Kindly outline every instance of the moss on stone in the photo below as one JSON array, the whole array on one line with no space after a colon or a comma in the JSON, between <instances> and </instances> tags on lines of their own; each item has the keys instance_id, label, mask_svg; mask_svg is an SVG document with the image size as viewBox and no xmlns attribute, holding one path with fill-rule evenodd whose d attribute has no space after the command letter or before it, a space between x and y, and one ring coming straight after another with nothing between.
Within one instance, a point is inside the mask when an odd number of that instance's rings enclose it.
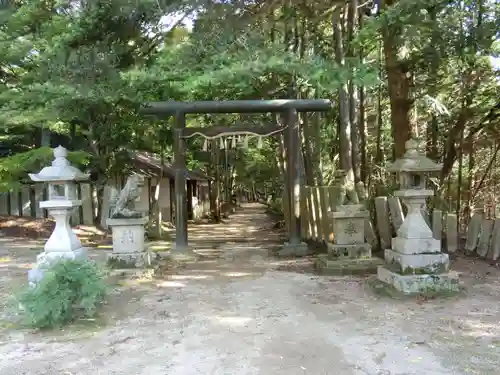
<instances>
[{"instance_id":1,"label":"moss on stone","mask_svg":"<svg viewBox=\"0 0 500 375\"><path fill-rule=\"evenodd\" d=\"M412 268L414 267L407 267L403 268L400 263L396 259L392 259L391 263L387 265L387 268L396 273L403 275L426 275L441 274L447 272L447 267L445 263L437 263L431 266Z\"/></svg>"},{"instance_id":2,"label":"moss on stone","mask_svg":"<svg viewBox=\"0 0 500 375\"><path fill-rule=\"evenodd\" d=\"M126 261L126 260L114 257L109 257L107 261L107 264L108 268L115 269L131 269L138 268L135 262L131 260L130 262Z\"/></svg>"},{"instance_id":3,"label":"moss on stone","mask_svg":"<svg viewBox=\"0 0 500 375\"><path fill-rule=\"evenodd\" d=\"M366 282L367 287L376 294L382 297L389 297L395 299L412 299L419 296L430 299L440 298L444 299L466 297L466 288L460 287L456 290L444 289L441 287L433 287L429 285L418 292L409 294L401 292L391 285L381 281L375 276L369 278ZM450 280L450 284L459 284L459 280Z\"/></svg>"},{"instance_id":4,"label":"moss on stone","mask_svg":"<svg viewBox=\"0 0 500 375\"><path fill-rule=\"evenodd\" d=\"M355 259L344 258L339 260L324 256L319 256L315 263L315 267L318 273L322 274L338 276L347 275L365 275L376 274L378 266L383 264L382 260L377 258Z\"/></svg>"},{"instance_id":5,"label":"moss on stone","mask_svg":"<svg viewBox=\"0 0 500 375\"><path fill-rule=\"evenodd\" d=\"M132 268L129 263L121 259L110 257L107 261L107 266L112 269L131 268Z\"/></svg>"}]
</instances>

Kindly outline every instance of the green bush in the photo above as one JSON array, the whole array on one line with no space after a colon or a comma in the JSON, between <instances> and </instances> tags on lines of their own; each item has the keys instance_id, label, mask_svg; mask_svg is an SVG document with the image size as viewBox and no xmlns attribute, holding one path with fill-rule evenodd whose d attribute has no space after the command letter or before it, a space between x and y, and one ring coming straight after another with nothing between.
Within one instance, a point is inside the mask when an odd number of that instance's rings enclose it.
<instances>
[{"instance_id":1,"label":"green bush","mask_svg":"<svg viewBox=\"0 0 500 375\"><path fill-rule=\"evenodd\" d=\"M44 271L44 278L34 287L29 287L19 295L16 302L23 324L33 328L41 329L58 327L80 318L90 318L95 316L106 295L106 286L103 273L94 262L83 260L63 260L52 265Z\"/></svg>"},{"instance_id":2,"label":"green bush","mask_svg":"<svg viewBox=\"0 0 500 375\"><path fill-rule=\"evenodd\" d=\"M283 199L280 197L278 197L274 199L269 201L268 204L268 211L270 214L279 215L283 215Z\"/></svg>"}]
</instances>

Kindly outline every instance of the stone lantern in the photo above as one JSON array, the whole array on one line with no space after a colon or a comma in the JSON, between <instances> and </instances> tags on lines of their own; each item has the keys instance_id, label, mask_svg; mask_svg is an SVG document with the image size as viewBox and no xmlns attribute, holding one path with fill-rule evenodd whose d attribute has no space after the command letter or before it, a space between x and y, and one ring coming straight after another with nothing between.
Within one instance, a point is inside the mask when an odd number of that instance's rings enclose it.
<instances>
[{"instance_id":1,"label":"stone lantern","mask_svg":"<svg viewBox=\"0 0 500 375\"><path fill-rule=\"evenodd\" d=\"M82 258L86 258L87 254L81 243L71 228L69 223L72 212L80 206L81 202L78 198L76 182L89 179L89 175L72 166L67 159L67 151L63 146L59 146L53 150L54 155L54 159L51 165L42 169L38 174L29 174L30 178L35 182L48 183L48 200L40 202L40 207L47 209L49 216L53 217L55 221L55 227L51 235L44 246L44 252L37 256L37 264L34 269L30 271L29 278L31 282L39 281L41 275L40 270L45 265L55 260L62 258L71 259Z\"/></svg>"},{"instance_id":2,"label":"stone lantern","mask_svg":"<svg viewBox=\"0 0 500 375\"><path fill-rule=\"evenodd\" d=\"M397 232L397 237L392 239L392 249L385 250L385 265L378 268L377 276L380 281L391 285L399 291L405 294L422 293L430 290L435 291L458 291L458 278L456 274L449 271L449 256L441 252L441 241L433 238L432 232L422 215L422 209L426 203L426 198L434 194L432 190L426 188L426 174L442 171L442 165L434 162L418 152L418 143L414 140L410 140L405 143L406 149L404 156L393 163L388 170L398 174L400 187L394 194L401 199L408 209L407 215L403 223Z\"/></svg>"},{"instance_id":3,"label":"stone lantern","mask_svg":"<svg viewBox=\"0 0 500 375\"><path fill-rule=\"evenodd\" d=\"M417 228L412 228L413 236L418 234L414 231L418 228L425 229L425 232L430 229L427 224L423 225L422 222L425 221L420 211L426 206L426 199L434 195L434 191L426 188L427 174L440 172L442 168L441 164L436 163L418 152L418 143L414 140L408 140L405 145L406 151L402 158L396 160L388 169L389 172L396 173L398 177L400 189L394 192L395 196L399 197L406 206L408 210L406 219L398 230L398 234L402 231L409 230L409 225L417 226Z\"/></svg>"}]
</instances>

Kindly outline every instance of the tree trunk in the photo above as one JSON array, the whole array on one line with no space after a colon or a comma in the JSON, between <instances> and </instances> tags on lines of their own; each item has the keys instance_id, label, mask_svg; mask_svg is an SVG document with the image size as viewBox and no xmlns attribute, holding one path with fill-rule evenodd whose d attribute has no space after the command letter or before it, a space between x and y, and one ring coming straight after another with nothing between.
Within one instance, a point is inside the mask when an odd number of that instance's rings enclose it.
<instances>
[{"instance_id":1,"label":"tree trunk","mask_svg":"<svg viewBox=\"0 0 500 375\"><path fill-rule=\"evenodd\" d=\"M306 184L310 186L315 185L316 181L314 167L316 163L314 159L313 143L311 135L311 131L308 117L306 113L301 114L302 122L301 130L303 142L302 143L302 147L303 163L305 171L306 180Z\"/></svg>"},{"instance_id":2,"label":"tree trunk","mask_svg":"<svg viewBox=\"0 0 500 375\"><path fill-rule=\"evenodd\" d=\"M361 161L359 143L358 105L357 90L351 78L348 85L349 99L349 115L351 139L351 146L352 154L351 152L353 173L355 182L359 182L361 179ZM353 43L355 29L357 20L358 4L358 0L350 0L348 7L347 20L347 48L346 55L352 62L356 58ZM351 74L355 73L352 68L350 70Z\"/></svg>"},{"instance_id":3,"label":"tree trunk","mask_svg":"<svg viewBox=\"0 0 500 375\"><path fill-rule=\"evenodd\" d=\"M391 131L394 144L394 152L396 158L401 157L405 151L405 142L411 138L411 131L412 127L410 114L413 104L413 100L411 97L411 87L412 81L409 67L407 61L399 58L398 54L400 47L399 39L402 32L401 28L392 24L390 28L384 26L382 29L383 43L383 47L388 86L388 90L391 112ZM387 8L396 3L398 0L381 0L381 8Z\"/></svg>"},{"instance_id":4,"label":"tree trunk","mask_svg":"<svg viewBox=\"0 0 500 375\"><path fill-rule=\"evenodd\" d=\"M365 115L365 91L364 86L360 85L358 88L359 106L358 129L359 138L360 160L360 178L363 183L367 186L368 167L366 150L367 148L367 144L366 140L367 134L367 125ZM362 65L364 62L364 52L362 48L360 48L358 56L359 56L359 61ZM363 11L359 11L359 29L361 30L363 23Z\"/></svg>"},{"instance_id":5,"label":"tree trunk","mask_svg":"<svg viewBox=\"0 0 500 375\"><path fill-rule=\"evenodd\" d=\"M440 55L438 50L439 36L439 31L436 22L436 9L432 7L428 9L430 17L433 22L432 41L431 39L432 56L431 67L429 81L430 79L430 86L429 93L432 98L436 98L438 91L437 83L438 81L438 70L440 62ZM428 157L434 160L436 160L438 156L438 150L437 145L439 129L437 116L434 110L431 115L431 119L428 121L426 134L427 138L426 152Z\"/></svg>"},{"instance_id":6,"label":"tree trunk","mask_svg":"<svg viewBox=\"0 0 500 375\"><path fill-rule=\"evenodd\" d=\"M343 83L339 90L339 112L340 116L339 127L339 160L340 168L344 170L347 174L346 181L353 183L354 181L354 177L352 165L351 148L351 139L350 128L351 130L349 107L349 102L348 83ZM342 8L337 8L332 17L332 22L335 50L335 60L340 67L344 67L344 54L341 22Z\"/></svg>"}]
</instances>

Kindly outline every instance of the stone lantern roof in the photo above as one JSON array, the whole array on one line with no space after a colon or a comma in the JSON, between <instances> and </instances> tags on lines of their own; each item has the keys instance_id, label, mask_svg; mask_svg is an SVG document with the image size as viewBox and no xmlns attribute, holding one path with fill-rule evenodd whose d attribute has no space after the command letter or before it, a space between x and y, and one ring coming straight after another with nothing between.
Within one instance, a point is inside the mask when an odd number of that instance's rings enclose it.
<instances>
[{"instance_id":1,"label":"stone lantern roof","mask_svg":"<svg viewBox=\"0 0 500 375\"><path fill-rule=\"evenodd\" d=\"M414 172L418 173L433 172L437 172L442 170L442 163L436 163L422 154L418 150L418 141L411 139L405 143L405 147L406 151L402 158L397 159L388 169L389 172L397 173L402 172Z\"/></svg>"},{"instance_id":2,"label":"stone lantern roof","mask_svg":"<svg viewBox=\"0 0 500 375\"><path fill-rule=\"evenodd\" d=\"M89 179L89 175L82 172L77 168L71 165L67 158L68 152L63 146L59 146L53 150L54 160L52 161L51 166L45 167L37 174L29 174L31 179L36 182L76 181Z\"/></svg>"}]
</instances>

